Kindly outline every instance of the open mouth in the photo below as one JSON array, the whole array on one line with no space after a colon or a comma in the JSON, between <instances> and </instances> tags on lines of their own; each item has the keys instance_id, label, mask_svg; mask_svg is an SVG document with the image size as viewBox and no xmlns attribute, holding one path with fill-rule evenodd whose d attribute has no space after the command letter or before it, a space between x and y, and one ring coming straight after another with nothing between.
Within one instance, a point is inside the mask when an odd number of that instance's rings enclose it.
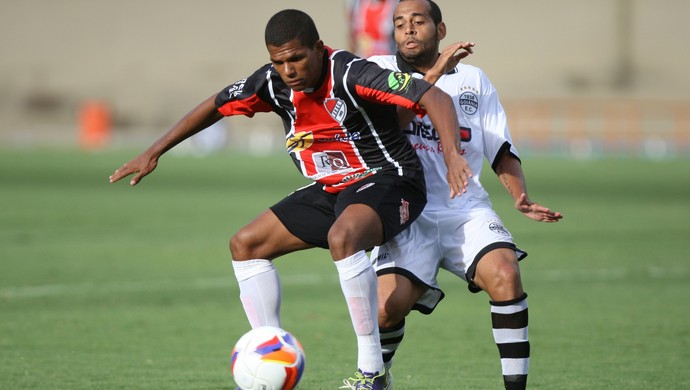
<instances>
[{"instance_id":1,"label":"open mouth","mask_svg":"<svg viewBox=\"0 0 690 390\"><path fill-rule=\"evenodd\" d=\"M419 46L419 42L415 40L407 40L404 45L405 48L415 48Z\"/></svg>"}]
</instances>

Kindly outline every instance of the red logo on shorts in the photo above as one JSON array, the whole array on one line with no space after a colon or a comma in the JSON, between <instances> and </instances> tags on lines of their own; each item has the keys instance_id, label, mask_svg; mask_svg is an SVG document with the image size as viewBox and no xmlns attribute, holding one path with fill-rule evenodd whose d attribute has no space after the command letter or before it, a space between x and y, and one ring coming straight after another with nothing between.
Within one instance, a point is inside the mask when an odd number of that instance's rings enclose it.
<instances>
[{"instance_id":1,"label":"red logo on shorts","mask_svg":"<svg viewBox=\"0 0 690 390\"><path fill-rule=\"evenodd\" d=\"M403 225L409 220L409 202L408 202L403 199L401 199L401 205L399 209L400 213L400 224Z\"/></svg>"}]
</instances>

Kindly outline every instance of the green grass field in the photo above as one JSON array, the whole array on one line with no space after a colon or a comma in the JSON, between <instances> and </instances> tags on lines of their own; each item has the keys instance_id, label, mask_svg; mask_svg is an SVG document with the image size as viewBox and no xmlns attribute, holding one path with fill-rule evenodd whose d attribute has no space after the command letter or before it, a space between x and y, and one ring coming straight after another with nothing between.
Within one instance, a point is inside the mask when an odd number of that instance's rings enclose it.
<instances>
[{"instance_id":1,"label":"green grass field","mask_svg":"<svg viewBox=\"0 0 690 390\"><path fill-rule=\"evenodd\" d=\"M51 150L31 151L1 150L0 163L0 389L234 389L229 369L229 353L236 339L248 329L231 266L227 242L232 233L291 190L305 183L286 156L244 158L225 154L202 158L166 156L155 173L133 189L124 183L108 184L108 175L137 152L89 153ZM690 220L690 160L656 161L625 159L582 161L525 157L523 162L532 199L565 213L564 221L551 225L535 223L512 210L512 202L489 171L484 179L495 205L518 242L531 255L522 265L524 282L530 297L530 334L532 345L530 387L534 389L690 389ZM441 280L447 296L431 317L414 314L408 318L406 340L396 356L396 389L497 389L502 387L497 349L492 340L487 295L468 293L463 282L443 273ZM283 325L300 339L309 358L300 389L334 389L356 369L354 336L329 253L317 249L290 255L277 262L283 282Z\"/></svg>"}]
</instances>

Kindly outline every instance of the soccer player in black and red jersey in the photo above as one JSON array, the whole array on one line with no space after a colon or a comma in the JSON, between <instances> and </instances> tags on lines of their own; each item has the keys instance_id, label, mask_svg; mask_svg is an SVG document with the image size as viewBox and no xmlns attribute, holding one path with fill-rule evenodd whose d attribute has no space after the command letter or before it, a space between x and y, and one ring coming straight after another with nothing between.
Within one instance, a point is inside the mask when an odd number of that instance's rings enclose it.
<instances>
[{"instance_id":1,"label":"soccer player in black and red jersey","mask_svg":"<svg viewBox=\"0 0 690 390\"><path fill-rule=\"evenodd\" d=\"M144 152L122 166L110 176L111 183L133 174L129 185L136 185L156 168L160 157L177 144L226 116L245 115L250 117L259 112L274 112L282 118L286 135L286 148L297 168L315 183L297 190L264 212L234 235L230 241L234 272L240 287L240 298L252 328L267 325L280 326L280 282L272 261L281 255L314 247L328 248L335 263L358 343L358 371L350 381L355 389L382 389L384 372L377 320L377 280L366 250L387 241L409 226L421 212L427 202L423 171L415 152L399 128L396 105L429 115L440 137L448 170L449 193L451 197L461 196L472 173L460 151L457 116L448 95L425 81L412 78L409 74L387 70L345 51L334 50L324 45L311 18L299 10L283 10L272 17L266 26L265 39L270 61L248 77L234 83L204 101L186 115Z\"/></svg>"}]
</instances>

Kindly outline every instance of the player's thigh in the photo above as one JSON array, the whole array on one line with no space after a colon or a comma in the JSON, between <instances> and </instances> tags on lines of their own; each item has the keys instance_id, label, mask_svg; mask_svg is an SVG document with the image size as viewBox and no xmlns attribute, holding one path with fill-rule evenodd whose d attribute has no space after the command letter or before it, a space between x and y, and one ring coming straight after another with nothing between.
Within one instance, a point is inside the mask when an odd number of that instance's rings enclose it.
<instances>
[{"instance_id":1,"label":"player's thigh","mask_svg":"<svg viewBox=\"0 0 690 390\"><path fill-rule=\"evenodd\" d=\"M339 195L335 207L335 212L338 218L352 205L366 205L372 210L373 214L362 207L356 208L367 221L352 220L358 227L375 220L376 215L379 220L381 232L377 237L378 241L371 239L373 245L378 245L391 239L408 227L421 213L426 203L426 195L422 178L409 178L387 173L380 173L366 178L342 191ZM354 234L364 235L361 231ZM366 234L370 234L373 230L369 230ZM379 229L379 226L374 226L374 229Z\"/></svg>"},{"instance_id":2,"label":"player's thigh","mask_svg":"<svg viewBox=\"0 0 690 390\"><path fill-rule=\"evenodd\" d=\"M303 241L313 246L328 249L328 233L336 219L334 207L337 196L333 194L328 194L317 185L311 185L295 191L270 208L284 227L293 235Z\"/></svg>"},{"instance_id":3,"label":"player's thigh","mask_svg":"<svg viewBox=\"0 0 690 390\"><path fill-rule=\"evenodd\" d=\"M231 238L230 245L231 252L234 260L263 259L273 259L279 256L296 251L313 247L291 233L271 210L266 210L251 222L243 227Z\"/></svg>"},{"instance_id":4,"label":"player's thigh","mask_svg":"<svg viewBox=\"0 0 690 390\"><path fill-rule=\"evenodd\" d=\"M361 250L365 250L373 247L383 241L383 227L382 222L378 214L368 204L350 204L338 217L332 226L328 233L328 237L329 247L335 258L343 258L353 254Z\"/></svg>"}]
</instances>

